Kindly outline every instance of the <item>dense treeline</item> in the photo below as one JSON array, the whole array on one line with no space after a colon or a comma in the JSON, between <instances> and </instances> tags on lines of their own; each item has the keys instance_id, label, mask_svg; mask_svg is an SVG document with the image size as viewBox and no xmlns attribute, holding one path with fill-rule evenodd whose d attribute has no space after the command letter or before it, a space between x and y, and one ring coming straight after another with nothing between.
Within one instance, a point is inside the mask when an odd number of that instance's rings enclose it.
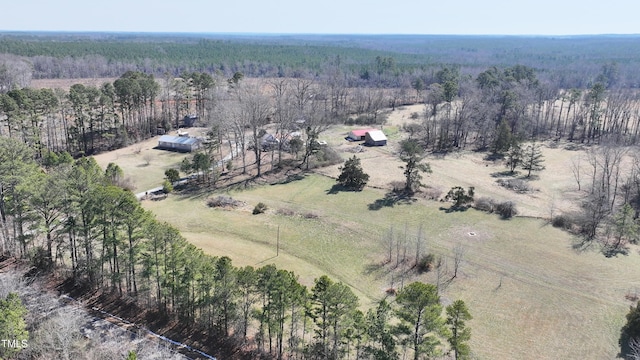
<instances>
[{"instance_id":1,"label":"dense treeline","mask_svg":"<svg viewBox=\"0 0 640 360\"><path fill-rule=\"evenodd\" d=\"M147 138L157 131L156 99L159 95L160 87L152 76L137 72L128 72L112 83L105 83L99 88L78 84L72 85L69 91L47 89L15 88L0 95L0 111L3 115L3 126L0 126L0 134L13 138L18 138L35 148L40 158L47 151L66 151L74 155L89 154L123 146L131 140Z\"/></svg>"},{"instance_id":2,"label":"dense treeline","mask_svg":"<svg viewBox=\"0 0 640 360\"><path fill-rule=\"evenodd\" d=\"M342 59L349 77L358 77L365 67L375 66L375 58L393 58L397 66L397 74L434 73L443 63L458 66L465 72L475 75L484 68L495 66L506 67L521 64L537 69L542 79L553 82L560 88L587 88L590 79L603 65L613 61L617 63L625 87L637 88L640 84L640 77L635 70L638 66L640 48L636 36L532 37L452 36L364 36L348 35L232 36L200 34L186 35L156 34L5 34L0 37L0 54L17 57L32 65L34 78L115 77L127 71L139 71L160 76L165 73L175 75L192 71L213 73L218 71L228 77L238 70L249 76L273 77L278 76L299 76L309 73L325 73L325 62L338 58Z\"/></svg>"},{"instance_id":3,"label":"dense treeline","mask_svg":"<svg viewBox=\"0 0 640 360\"><path fill-rule=\"evenodd\" d=\"M91 157L74 160L68 155L51 157L46 166L40 166L34 161L35 151L18 140L0 136L0 249L2 253L29 259L37 270L46 271L56 268L68 274L78 286L126 295L151 308L157 308L219 336L233 336L261 353L270 355L274 358L339 359L354 357L365 359L397 359L401 352L413 354L415 359L451 351L461 354L468 353L466 342L464 321L471 317L463 302L457 302L447 309L448 321L440 304L436 286L414 282L400 290L394 304L383 300L374 308L364 313L359 308L359 300L349 287L324 276L317 278L311 288L301 285L294 273L267 265L260 268L233 266L229 258L208 256L187 241L171 225L157 221L152 214L144 210L131 192L121 187L123 175L117 164L110 164L104 172Z\"/></svg>"}]
</instances>

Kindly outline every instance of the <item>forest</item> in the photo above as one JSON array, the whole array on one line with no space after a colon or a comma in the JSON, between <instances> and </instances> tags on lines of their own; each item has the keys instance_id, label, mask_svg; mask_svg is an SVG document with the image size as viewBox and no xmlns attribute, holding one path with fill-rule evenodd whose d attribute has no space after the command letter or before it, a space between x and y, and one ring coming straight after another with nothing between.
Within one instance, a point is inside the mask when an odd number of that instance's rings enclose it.
<instances>
[{"instance_id":1,"label":"forest","mask_svg":"<svg viewBox=\"0 0 640 360\"><path fill-rule=\"evenodd\" d=\"M184 116L195 115L208 132L204 156L181 169L187 176L192 170L204 176L200 186L215 188L218 171L210 165L222 160L222 146L228 146L244 175L259 178L265 173L267 156L276 167L292 166L307 170L320 164L317 139L333 125L383 125L388 114L403 105L424 104L424 111L412 114L415 123L400 129L421 151L439 156L464 151L482 152L515 166L526 158L525 148L534 152L536 142L576 144L592 149L582 165L577 163L569 170L587 194L576 212L549 219L587 242L600 242L607 257L626 252L625 244L637 242L640 207L640 159L630 148L640 141L639 74L640 44L634 36L544 38L540 37L298 36L246 36L150 34L94 34L0 33L0 246L3 254L23 259L40 272L60 271L80 287L127 296L144 306L192 323L217 336L232 338L247 358L308 359L395 359L408 353L416 359L449 355L459 359L468 358L469 310L461 299L443 308L435 285L414 282L398 292L393 303L383 300L370 310L362 311L357 297L348 286L322 275L310 289L299 283L295 273L269 265L261 267L235 267L228 257L209 256L190 243L171 225L159 221L139 204L117 163L102 169L90 155L118 149L181 127ZM31 87L32 79L110 78L98 86L75 84L66 89ZM276 148L257 146L268 127L279 140ZM297 144L284 140L298 126L304 140Z\"/></svg>"}]
</instances>

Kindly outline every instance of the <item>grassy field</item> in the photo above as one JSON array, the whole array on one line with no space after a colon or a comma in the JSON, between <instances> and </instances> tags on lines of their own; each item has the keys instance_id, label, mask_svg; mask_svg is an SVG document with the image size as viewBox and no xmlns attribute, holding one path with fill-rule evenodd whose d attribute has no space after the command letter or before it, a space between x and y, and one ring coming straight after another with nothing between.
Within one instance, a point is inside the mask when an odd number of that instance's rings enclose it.
<instances>
[{"instance_id":1,"label":"grassy field","mask_svg":"<svg viewBox=\"0 0 640 360\"><path fill-rule=\"evenodd\" d=\"M360 193L331 192L339 166L326 167L286 184L264 185L225 193L247 205L233 210L213 209L206 206L206 198L217 195L209 192L170 195L166 200L142 202L160 219L174 224L187 239L211 255L232 257L236 266L272 264L296 272L302 283L311 286L314 278L326 274L351 286L366 308L382 297L389 287L400 288L402 267L395 268L395 249L391 263L387 263L387 244L385 237L392 225L397 237L412 244L421 226L428 250L447 259L451 270L453 247L458 246L465 248L465 258L458 277L441 293L444 304L463 298L473 314L471 347L478 359L610 359L616 357L619 332L631 302L625 299L626 295L640 293L640 256L634 246L629 255L608 259L594 248L578 252L571 246L578 240L539 219L575 208L583 194L578 191L570 169L572 157L583 156L583 151L568 151L560 144L546 143L543 149L546 169L529 181L532 191L520 194L499 186L495 180L505 177L505 163L485 159L486 154L466 151L440 157L427 157L433 171L422 181L440 192L441 197L453 186L476 186L476 196L515 201L522 216L506 221L494 215L471 210L447 213L448 204L419 198L409 203L384 203L391 182L404 181L397 154L402 125L410 120L410 113L422 111L421 105L401 108L391 113L383 129L390 137L387 147L364 147L357 153L365 172L371 176L368 187ZM147 142L95 157L104 168L111 161L118 163L140 191L159 185L167 168L176 167L186 155L153 149L157 138ZM334 126L320 136L344 158L353 156L359 144L345 141L344 137L354 127ZM436 282L434 272L420 275L413 273L402 281ZM270 208L264 215L252 215L251 211L258 202L263 202ZM408 255L413 256L413 247L409 246ZM280 243L278 256L275 243Z\"/></svg>"},{"instance_id":2,"label":"grassy field","mask_svg":"<svg viewBox=\"0 0 640 360\"><path fill-rule=\"evenodd\" d=\"M182 160L187 157L191 158L192 154L168 151L154 148L158 145L158 141L159 135L144 141L124 148L94 156L97 162L102 168L106 168L108 164L112 162L117 164L123 169L125 176L130 179L134 188L134 192L141 192L162 185L165 170L172 168L178 169Z\"/></svg>"},{"instance_id":3,"label":"grassy field","mask_svg":"<svg viewBox=\"0 0 640 360\"><path fill-rule=\"evenodd\" d=\"M521 218L504 221L495 216L475 211L444 213L439 202L418 200L414 203L369 210L369 205L384 197L385 191L370 189L357 193L329 193L334 180L320 175L310 175L287 184L266 186L230 193L235 199L244 201L247 206L234 210L209 209L205 203L207 195L171 196L165 201L143 203L160 218L176 225L187 238L210 254L230 256L236 265L262 266L271 263L296 272L303 283L310 285L315 277L325 274L350 285L361 298L364 307L384 296L384 290L390 286L392 273L397 282L399 271L383 264L386 254L384 235L393 224L398 236L414 238L419 226L423 226L429 251L448 257L452 256L452 247L460 243L465 249L465 261L461 268L461 274L442 294L445 303L460 298L468 304L474 317L470 325L473 330L471 347L480 359L597 359L614 358L617 351L617 338L630 302L624 296L640 288L640 256L635 252L628 256L608 259L596 251L575 252L572 247L574 239L540 220ZM261 200L271 209L265 215L251 215L252 207ZM309 219L302 216L278 215L280 208L302 215L311 213L318 217ZM425 274L404 280L434 281L434 274ZM276 258L278 231L280 240L280 254Z\"/></svg>"}]
</instances>

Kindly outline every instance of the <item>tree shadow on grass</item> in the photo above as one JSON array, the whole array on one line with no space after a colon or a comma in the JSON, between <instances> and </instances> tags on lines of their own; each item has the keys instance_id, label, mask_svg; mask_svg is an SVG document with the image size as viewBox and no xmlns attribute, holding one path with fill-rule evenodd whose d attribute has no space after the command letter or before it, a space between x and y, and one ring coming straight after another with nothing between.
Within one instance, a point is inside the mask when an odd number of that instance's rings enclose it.
<instances>
[{"instance_id":1,"label":"tree shadow on grass","mask_svg":"<svg viewBox=\"0 0 640 360\"><path fill-rule=\"evenodd\" d=\"M418 200L412 196L413 194L405 192L395 192L391 191L386 194L382 199L377 199L372 203L368 205L368 209L374 211L379 210L384 207L393 207L397 204L401 204L408 205L413 203Z\"/></svg>"},{"instance_id":2,"label":"tree shadow on grass","mask_svg":"<svg viewBox=\"0 0 640 360\"><path fill-rule=\"evenodd\" d=\"M306 174L302 173L295 173L293 174L287 175L285 178L275 182L271 183L271 185L277 185L288 184L292 182L302 180L306 178Z\"/></svg>"},{"instance_id":3,"label":"tree shadow on grass","mask_svg":"<svg viewBox=\"0 0 640 360\"><path fill-rule=\"evenodd\" d=\"M490 174L493 178L510 177L514 177L514 178L520 174L520 172L518 171L511 172L510 170L504 170L506 171L502 171L494 172Z\"/></svg>"},{"instance_id":4,"label":"tree shadow on grass","mask_svg":"<svg viewBox=\"0 0 640 360\"><path fill-rule=\"evenodd\" d=\"M457 206L453 205L448 208L443 207L439 207L440 212L441 211L444 211L445 213L464 212L468 210L471 206L465 205L461 206Z\"/></svg>"},{"instance_id":5,"label":"tree shadow on grass","mask_svg":"<svg viewBox=\"0 0 640 360\"><path fill-rule=\"evenodd\" d=\"M327 192L328 195L334 195L339 193L340 192L358 192L362 191L362 189L346 187L342 185L338 184L334 184Z\"/></svg>"}]
</instances>

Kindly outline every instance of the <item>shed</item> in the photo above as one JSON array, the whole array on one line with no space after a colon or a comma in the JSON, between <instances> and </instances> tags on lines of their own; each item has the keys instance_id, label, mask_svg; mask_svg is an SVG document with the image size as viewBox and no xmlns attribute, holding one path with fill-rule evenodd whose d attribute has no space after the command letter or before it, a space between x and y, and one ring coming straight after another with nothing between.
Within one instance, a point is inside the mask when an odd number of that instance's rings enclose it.
<instances>
[{"instance_id":1,"label":"shed","mask_svg":"<svg viewBox=\"0 0 640 360\"><path fill-rule=\"evenodd\" d=\"M385 146L387 143L387 139L384 133L380 130L370 130L372 131L368 131L365 135L365 143L366 145L375 146Z\"/></svg>"},{"instance_id":2,"label":"shed","mask_svg":"<svg viewBox=\"0 0 640 360\"><path fill-rule=\"evenodd\" d=\"M183 119L183 125L186 127L191 127L195 126L195 125L198 120L198 116L191 114L190 115L186 115Z\"/></svg>"},{"instance_id":3,"label":"shed","mask_svg":"<svg viewBox=\"0 0 640 360\"><path fill-rule=\"evenodd\" d=\"M158 148L168 150L180 151L185 152L190 152L199 148L200 144L200 140L194 137L178 136L164 135L160 137L158 144Z\"/></svg>"},{"instance_id":4,"label":"shed","mask_svg":"<svg viewBox=\"0 0 640 360\"><path fill-rule=\"evenodd\" d=\"M365 140L365 136L367 132L375 130L376 129L356 129L349 132L348 137L351 141L358 141Z\"/></svg>"}]
</instances>

